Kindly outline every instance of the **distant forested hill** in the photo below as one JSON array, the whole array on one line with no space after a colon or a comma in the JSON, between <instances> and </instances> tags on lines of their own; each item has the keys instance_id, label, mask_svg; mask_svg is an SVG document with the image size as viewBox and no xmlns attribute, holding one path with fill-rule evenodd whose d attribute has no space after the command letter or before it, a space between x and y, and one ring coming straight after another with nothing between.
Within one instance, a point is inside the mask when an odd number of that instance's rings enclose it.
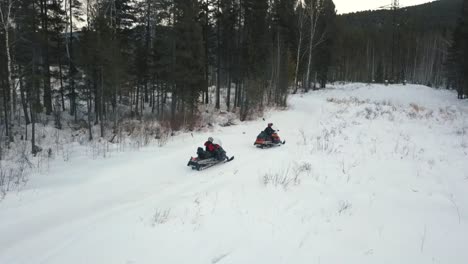
<instances>
[{"instance_id":1,"label":"distant forested hill","mask_svg":"<svg viewBox=\"0 0 468 264\"><path fill-rule=\"evenodd\" d=\"M391 10L366 11L337 16L336 39L334 45L332 79L350 81L374 81L381 82L386 80L399 82L405 80L416 83L439 86L444 84L444 64L457 20L460 16L462 0L442 0L415 6L399 9L396 14ZM397 30L393 30L394 23Z\"/></svg>"}]
</instances>

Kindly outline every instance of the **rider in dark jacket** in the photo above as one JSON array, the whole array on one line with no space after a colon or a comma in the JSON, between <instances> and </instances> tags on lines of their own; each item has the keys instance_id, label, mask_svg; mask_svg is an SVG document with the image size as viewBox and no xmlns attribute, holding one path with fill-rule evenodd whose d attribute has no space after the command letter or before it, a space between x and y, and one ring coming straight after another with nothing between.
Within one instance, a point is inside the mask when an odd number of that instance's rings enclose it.
<instances>
[{"instance_id":1,"label":"rider in dark jacket","mask_svg":"<svg viewBox=\"0 0 468 264\"><path fill-rule=\"evenodd\" d=\"M267 127L264 131L269 138L271 139L273 134L276 132L272 127L273 125L273 123L269 123Z\"/></svg>"}]
</instances>

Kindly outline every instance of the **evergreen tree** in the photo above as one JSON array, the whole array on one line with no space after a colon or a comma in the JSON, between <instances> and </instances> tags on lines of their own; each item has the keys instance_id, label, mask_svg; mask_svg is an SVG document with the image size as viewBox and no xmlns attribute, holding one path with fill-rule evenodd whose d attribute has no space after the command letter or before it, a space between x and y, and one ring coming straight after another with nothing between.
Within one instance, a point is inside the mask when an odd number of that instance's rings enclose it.
<instances>
[{"instance_id":1,"label":"evergreen tree","mask_svg":"<svg viewBox=\"0 0 468 264\"><path fill-rule=\"evenodd\" d=\"M173 74L175 85L172 94L172 118L175 119L175 109L177 101L181 101L181 106L179 110L183 113L186 111L185 105L188 105L190 114L194 114L196 104L200 96L204 90L205 79L204 70L205 70L204 59L205 54L203 42L202 29L198 20L198 2L195 0L175 0L174 3L174 53L173 64L174 70Z\"/></svg>"},{"instance_id":2,"label":"evergreen tree","mask_svg":"<svg viewBox=\"0 0 468 264\"><path fill-rule=\"evenodd\" d=\"M75 121L77 121L77 114L78 106L77 99L78 94L76 93L75 86L75 79L78 72L75 63L75 58L74 43L75 39L74 30L78 28L76 26L77 22L82 22L82 5L81 1L77 0L68 0L67 4L67 20L68 24L66 28L68 35L66 38L66 44L68 63L68 95L70 102L70 115L73 115L75 117ZM88 10L93 7L88 6ZM89 6L89 1L87 3Z\"/></svg>"},{"instance_id":3,"label":"evergreen tree","mask_svg":"<svg viewBox=\"0 0 468 264\"><path fill-rule=\"evenodd\" d=\"M263 103L263 97L265 94L267 75L267 68L268 56L270 53L270 42L268 38L267 24L268 4L267 0L242 0L244 15L243 44L242 64L243 68L242 76L244 76L244 94L241 98L241 119L245 119L250 114L248 110L254 110Z\"/></svg>"},{"instance_id":4,"label":"evergreen tree","mask_svg":"<svg viewBox=\"0 0 468 264\"><path fill-rule=\"evenodd\" d=\"M463 0L440 0L416 6L402 8L396 11L396 23L394 23L395 12L391 10L366 11L340 15L336 17L337 33L333 45L332 62L334 66L329 74L336 80L367 82L375 78L377 69L382 62L382 71L388 75L383 77L394 78L420 84L431 84L438 87L445 85L445 71L444 66L451 37L447 32L451 32L455 28ZM393 33L395 24L395 41L393 46Z\"/></svg>"},{"instance_id":5,"label":"evergreen tree","mask_svg":"<svg viewBox=\"0 0 468 264\"><path fill-rule=\"evenodd\" d=\"M319 15L320 17L318 21L318 31L322 33L323 39L317 46L315 65L316 71L317 71L318 79L321 88L325 88L328 78L329 69L331 66L332 61L331 60L333 44L333 40L335 36L335 24L335 17L336 15L335 6L332 0L324 0L322 3L323 6Z\"/></svg>"},{"instance_id":6,"label":"evergreen tree","mask_svg":"<svg viewBox=\"0 0 468 264\"><path fill-rule=\"evenodd\" d=\"M448 78L449 86L455 87L457 91L459 99L463 99L463 95L468 95L468 0L464 0L462 8L462 14L459 20L456 28L453 35L453 41L449 51L449 56L447 64L448 66Z\"/></svg>"},{"instance_id":7,"label":"evergreen tree","mask_svg":"<svg viewBox=\"0 0 468 264\"><path fill-rule=\"evenodd\" d=\"M274 72L271 86L275 89L269 93L274 95L273 96L269 96L270 102L273 98L273 102L278 105L285 106L286 104L286 99L289 86L290 64L290 55L293 50L293 41L295 37L294 25L294 3L287 0L276 0L273 4L272 34L273 46L272 50L274 53L273 57L274 59L273 72Z\"/></svg>"},{"instance_id":8,"label":"evergreen tree","mask_svg":"<svg viewBox=\"0 0 468 264\"><path fill-rule=\"evenodd\" d=\"M10 135L10 126L15 120L31 123L34 131L37 120L51 120L40 115L53 115L57 129L62 127L61 118L73 118L75 122L86 120L90 140L93 139L92 125L100 125L100 137L105 137L108 125L113 121L113 133L117 134L122 118L141 118L150 111L161 121L172 120L173 129L187 124L197 113L200 100L205 103L209 102L208 86L216 84L217 90L212 102L219 109L224 98L227 110L238 111L243 119L268 105L285 105L289 86L295 68L298 73L305 73L304 60L293 61L296 54L304 53L307 43L298 44L296 40L295 2L287 0L115 0L34 0L14 1L6 0L1 2L3 11L5 3L15 2L13 17L10 24L0 30L0 70L2 125L7 127L5 134ZM32 151L37 152L40 148L35 145L35 133L32 133ZM17 98L21 103L21 115L17 109ZM11 89L13 81L19 89ZM7 55L6 50L11 51L11 59ZM309 36L303 34L304 41Z\"/></svg>"}]
</instances>

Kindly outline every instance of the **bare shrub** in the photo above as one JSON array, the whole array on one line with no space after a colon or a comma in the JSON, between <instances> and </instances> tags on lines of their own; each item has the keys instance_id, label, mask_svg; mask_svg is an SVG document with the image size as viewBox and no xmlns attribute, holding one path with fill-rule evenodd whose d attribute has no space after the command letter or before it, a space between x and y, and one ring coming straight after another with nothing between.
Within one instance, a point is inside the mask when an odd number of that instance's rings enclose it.
<instances>
[{"instance_id":1,"label":"bare shrub","mask_svg":"<svg viewBox=\"0 0 468 264\"><path fill-rule=\"evenodd\" d=\"M452 121L456 119L457 113L457 112L454 108L450 107L445 107L447 108L440 108L439 111L439 116L441 117L442 121Z\"/></svg>"},{"instance_id":2,"label":"bare shrub","mask_svg":"<svg viewBox=\"0 0 468 264\"><path fill-rule=\"evenodd\" d=\"M378 114L377 113L374 109L370 107L366 107L365 110L365 118L369 120L373 120L377 118Z\"/></svg>"},{"instance_id":3,"label":"bare shrub","mask_svg":"<svg viewBox=\"0 0 468 264\"><path fill-rule=\"evenodd\" d=\"M423 112L427 109L415 103L410 103L410 107L413 108L411 109L417 113Z\"/></svg>"},{"instance_id":4,"label":"bare shrub","mask_svg":"<svg viewBox=\"0 0 468 264\"><path fill-rule=\"evenodd\" d=\"M194 112L194 113L186 115L185 119L184 126L183 128L188 130L190 131L194 131L204 126L201 115L197 112Z\"/></svg>"},{"instance_id":5,"label":"bare shrub","mask_svg":"<svg viewBox=\"0 0 468 264\"><path fill-rule=\"evenodd\" d=\"M307 137L305 132L302 128L298 130L300 131L299 132L301 136L302 142L302 143L304 146L307 145Z\"/></svg>"},{"instance_id":6,"label":"bare shrub","mask_svg":"<svg viewBox=\"0 0 468 264\"><path fill-rule=\"evenodd\" d=\"M288 176L289 175L279 174L280 173L270 174L268 173L263 176L263 182L265 186L272 185L275 187L277 187L281 186L285 189L287 189L290 184L293 180L293 178Z\"/></svg>"},{"instance_id":7,"label":"bare shrub","mask_svg":"<svg viewBox=\"0 0 468 264\"><path fill-rule=\"evenodd\" d=\"M157 209L156 210L152 218L152 226L154 226L166 223L168 221L170 213L170 209L163 210Z\"/></svg>"},{"instance_id":8,"label":"bare shrub","mask_svg":"<svg viewBox=\"0 0 468 264\"><path fill-rule=\"evenodd\" d=\"M346 166L345 160L343 157L342 161L341 166L342 164L342 173L347 176L347 182L349 183L351 176L350 171L358 166L358 162L356 161L354 161Z\"/></svg>"},{"instance_id":9,"label":"bare shrub","mask_svg":"<svg viewBox=\"0 0 468 264\"><path fill-rule=\"evenodd\" d=\"M410 152L410 148L411 140L410 136L406 134L400 133L395 143L394 152L394 153L402 158L408 156Z\"/></svg>"},{"instance_id":10,"label":"bare shrub","mask_svg":"<svg viewBox=\"0 0 468 264\"><path fill-rule=\"evenodd\" d=\"M159 124L161 125L156 128L156 133L155 137L157 141L158 146L161 147L167 144L168 141L170 137L172 130L171 132L170 123L168 122L162 122Z\"/></svg>"},{"instance_id":11,"label":"bare shrub","mask_svg":"<svg viewBox=\"0 0 468 264\"><path fill-rule=\"evenodd\" d=\"M284 190L287 190L291 183L299 184L299 181L296 181L296 177L291 175L290 174L290 167L287 168L287 169L277 173L267 173L263 175L262 180L264 185L266 186L271 185L276 188L279 187L283 187Z\"/></svg>"},{"instance_id":12,"label":"bare shrub","mask_svg":"<svg viewBox=\"0 0 468 264\"><path fill-rule=\"evenodd\" d=\"M306 173L310 173L312 171L312 167L311 163L307 162L303 162L301 163L296 165L293 170L294 170L295 174L300 174L305 172Z\"/></svg>"},{"instance_id":13,"label":"bare shrub","mask_svg":"<svg viewBox=\"0 0 468 264\"><path fill-rule=\"evenodd\" d=\"M308 162L303 162L299 164L296 164L293 168L293 173L294 177L293 180L296 185L300 184L301 180L300 176L305 173L309 176L312 170L312 165Z\"/></svg>"},{"instance_id":14,"label":"bare shrub","mask_svg":"<svg viewBox=\"0 0 468 264\"><path fill-rule=\"evenodd\" d=\"M224 113L224 115L227 115L227 120L224 122L220 124L220 126L225 127L236 125L236 121L235 123L236 117L233 115L232 115Z\"/></svg>"},{"instance_id":15,"label":"bare shrub","mask_svg":"<svg viewBox=\"0 0 468 264\"><path fill-rule=\"evenodd\" d=\"M73 151L73 150L71 145L67 145L63 148L62 152L62 156L64 161L69 161L71 158Z\"/></svg>"},{"instance_id":16,"label":"bare shrub","mask_svg":"<svg viewBox=\"0 0 468 264\"><path fill-rule=\"evenodd\" d=\"M28 152L26 148L26 143L20 147L17 157L15 159L8 162L0 161L0 200L6 196L7 192L18 188L27 182L27 170L32 168L33 166L28 157Z\"/></svg>"},{"instance_id":17,"label":"bare shrub","mask_svg":"<svg viewBox=\"0 0 468 264\"><path fill-rule=\"evenodd\" d=\"M365 104L371 102L368 100L361 100L355 97L351 97L349 98L345 98L341 99L335 98L327 98L327 102L329 102L342 105L360 105Z\"/></svg>"},{"instance_id":18,"label":"bare shrub","mask_svg":"<svg viewBox=\"0 0 468 264\"><path fill-rule=\"evenodd\" d=\"M181 129L184 127L185 123L185 119L186 117L184 113L177 113L174 118L169 118L165 120L162 120L162 122L169 122L172 129L176 131Z\"/></svg>"},{"instance_id":19,"label":"bare shrub","mask_svg":"<svg viewBox=\"0 0 468 264\"><path fill-rule=\"evenodd\" d=\"M380 117L382 117L387 116L390 121L392 121L395 119L394 114L397 110L397 108L389 101L376 101L372 102L366 102L367 105L365 106L363 110L357 112L356 115L358 117L362 116L367 119L370 120L374 120Z\"/></svg>"},{"instance_id":20,"label":"bare shrub","mask_svg":"<svg viewBox=\"0 0 468 264\"><path fill-rule=\"evenodd\" d=\"M462 127L456 131L456 133L459 137L460 135L461 140L460 145L462 148L467 148L468 143L467 145L465 134L466 136L468 128L468 127L462 126L464 127Z\"/></svg>"},{"instance_id":21,"label":"bare shrub","mask_svg":"<svg viewBox=\"0 0 468 264\"><path fill-rule=\"evenodd\" d=\"M265 115L264 114L265 109L262 107L245 107L246 109L241 108L240 115L241 122L242 121L250 121L255 120Z\"/></svg>"},{"instance_id":22,"label":"bare shrub","mask_svg":"<svg viewBox=\"0 0 468 264\"><path fill-rule=\"evenodd\" d=\"M152 134L153 136L156 130L155 122L154 122L151 120L144 120L142 129L139 134L140 136L141 134L141 140L144 146L146 146L150 144L151 142Z\"/></svg>"},{"instance_id":23,"label":"bare shrub","mask_svg":"<svg viewBox=\"0 0 468 264\"><path fill-rule=\"evenodd\" d=\"M332 128L328 129L329 128L323 128L322 131L321 135L316 138L316 146L318 150L324 152L328 153L332 153L334 149L334 140L332 140L336 137L337 133L337 132L336 128Z\"/></svg>"}]
</instances>

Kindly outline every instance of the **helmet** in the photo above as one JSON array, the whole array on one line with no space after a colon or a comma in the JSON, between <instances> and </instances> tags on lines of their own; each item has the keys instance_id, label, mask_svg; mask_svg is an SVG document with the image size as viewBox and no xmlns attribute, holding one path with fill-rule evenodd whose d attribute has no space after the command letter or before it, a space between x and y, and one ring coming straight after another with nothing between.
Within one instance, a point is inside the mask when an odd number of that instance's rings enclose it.
<instances>
[{"instance_id":1,"label":"helmet","mask_svg":"<svg viewBox=\"0 0 468 264\"><path fill-rule=\"evenodd\" d=\"M209 137L208 140L209 142L213 142L215 140L211 137Z\"/></svg>"},{"instance_id":2,"label":"helmet","mask_svg":"<svg viewBox=\"0 0 468 264\"><path fill-rule=\"evenodd\" d=\"M273 123L268 123L268 127L272 127L273 125Z\"/></svg>"}]
</instances>

